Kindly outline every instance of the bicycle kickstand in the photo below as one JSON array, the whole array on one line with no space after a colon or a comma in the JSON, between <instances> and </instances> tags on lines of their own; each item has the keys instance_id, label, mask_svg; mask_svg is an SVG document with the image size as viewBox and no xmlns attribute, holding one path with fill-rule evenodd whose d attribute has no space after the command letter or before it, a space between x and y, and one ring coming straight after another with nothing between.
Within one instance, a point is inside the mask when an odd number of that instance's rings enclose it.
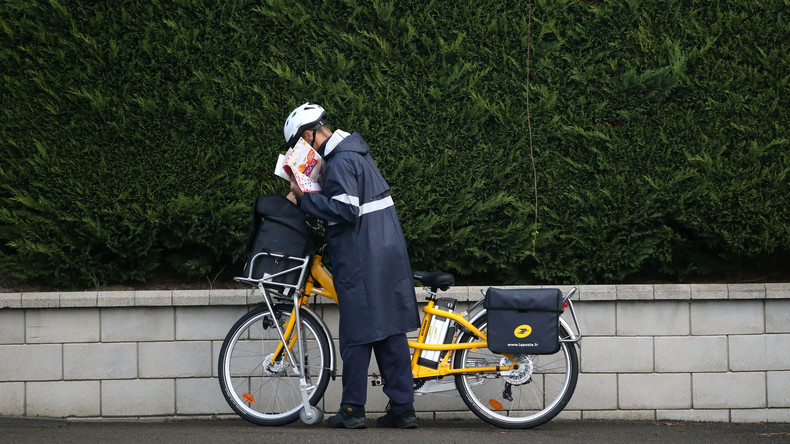
<instances>
[{"instance_id":1,"label":"bicycle kickstand","mask_svg":"<svg viewBox=\"0 0 790 444\"><path fill-rule=\"evenodd\" d=\"M308 389L310 386L307 381L306 375L305 360L302 338L302 332L299 305L300 292L294 292L294 304L295 326L297 337L297 347L299 355L299 367L297 370L300 377L300 389L303 407L300 413L300 418L303 423L310 425L320 423L323 419L324 413L319 407L311 405L309 401Z\"/></svg>"}]
</instances>

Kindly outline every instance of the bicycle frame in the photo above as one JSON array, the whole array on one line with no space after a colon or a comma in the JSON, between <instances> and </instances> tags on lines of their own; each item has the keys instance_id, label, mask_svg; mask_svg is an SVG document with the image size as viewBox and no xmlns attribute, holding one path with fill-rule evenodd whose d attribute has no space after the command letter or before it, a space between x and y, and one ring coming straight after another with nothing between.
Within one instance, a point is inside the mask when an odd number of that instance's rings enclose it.
<instances>
[{"instance_id":1,"label":"bicycle frame","mask_svg":"<svg viewBox=\"0 0 790 444\"><path fill-rule=\"evenodd\" d=\"M436 370L416 364L420 355L419 351L425 350L436 351L443 351L467 349L487 348L486 336L461 315L444 311L434 308L434 300L429 300L427 304L422 310L425 314L417 341L408 341L409 347L414 350L412 354L412 370L415 378L433 377L459 373L470 373L504 371L511 370L518 367L516 363L505 366L499 366L453 369L449 361L451 354L446 353ZM309 296L313 294L325 297L337 302L338 298L334 286L331 273L323 265L321 255L314 255L312 261L309 273L299 302L299 306L309 305ZM425 340L432 317L436 315L446 317L456 322L468 331L481 339L473 342L446 344L426 344ZM286 333L291 334L295 317L291 316L287 326ZM293 340L288 345L289 350L293 345Z\"/></svg>"},{"instance_id":2,"label":"bicycle frame","mask_svg":"<svg viewBox=\"0 0 790 444\"><path fill-rule=\"evenodd\" d=\"M412 370L414 378L430 378L463 373L501 372L517 369L518 365L510 354L503 354L512 362L508 365L464 368L452 368L451 358L453 353L445 353L436 369L417 364L422 351L452 351L466 349L475 350L488 347L486 335L472 324L478 317L467 320L463 315L435 308L433 296L422 310L424 314L421 327L416 341L407 341L412 351ZM266 285L280 286L284 289L296 289L293 296L295 306L282 334L281 338L282 342L277 347L269 364L274 364L286 347L289 352L298 341L298 335L293 335L295 325L299 318L297 307L302 308L309 308L309 296L314 295L325 297L337 303L338 299L331 273L322 265L322 255L316 254L309 258L287 258L301 263L293 268L260 280L239 279L248 283L256 283L263 295L265 301L271 311L271 304L265 290ZM463 343L457 342L446 344L429 344L425 343L430 323L434 316L445 317L457 323L464 330L474 335L478 340ZM299 269L302 268L299 283L304 282L303 292L298 291L299 285L279 284L275 282L265 283L273 277ZM578 322L570 298L575 289L563 298L563 303L568 303L576 328L580 332ZM560 339L561 342L577 343L582 338L580 333L569 338ZM310 260L309 274L304 273ZM287 257L271 254L277 257ZM261 256L269 253L260 253Z\"/></svg>"},{"instance_id":3,"label":"bicycle frame","mask_svg":"<svg viewBox=\"0 0 790 444\"><path fill-rule=\"evenodd\" d=\"M220 352L220 385L229 404L239 415L252 422L263 425L280 425L292 422L297 411L304 424L314 424L323 420L323 411L313 404L323 396L330 378L334 379L337 371L336 347L326 323L310 307L310 296L321 296L337 303L339 299L331 272L322 264L321 248L317 254L299 257L262 252L252 258L247 276L234 278L261 291L261 306L244 315L229 332ZM422 308L423 316L416 339L407 341L411 351L411 369L415 384L415 394L432 394L456 388L471 411L487 422L505 428L533 427L551 419L561 411L572 395L578 375L578 357L572 343L578 343L582 335L570 297L575 293L575 287L562 300L562 308L570 308L575 331L560 317L560 340L565 354L557 357L562 367L547 368L539 355L489 352L484 321L488 311L482 307L482 298L461 313L452 312L456 305L453 298L439 298L435 285L444 278L435 277L423 274L427 301ZM290 391L287 401L273 396L277 405L272 411L253 406L255 397L237 387L234 381L268 377L291 379L286 385ZM490 386L478 394L476 387L495 379L504 401L514 402L513 393L518 392L521 399L541 399L546 389L547 405L532 413L532 404L514 404L518 414L513 417L489 394ZM241 359L249 362L250 352L256 356L248 370L243 364L234 368L236 340L246 333L254 341L259 333L247 332L254 326L270 331L259 335L269 343L258 351L241 348ZM267 257L273 258L278 265L272 273L253 277L254 261ZM548 395L549 385L531 384L533 372L537 373L541 382L547 375L557 373L560 382L555 395ZM321 359L320 367L315 365L316 349ZM373 385L383 385L384 380L373 379ZM304 352L310 348L310 363ZM298 393L295 383L298 377Z\"/></svg>"}]
</instances>

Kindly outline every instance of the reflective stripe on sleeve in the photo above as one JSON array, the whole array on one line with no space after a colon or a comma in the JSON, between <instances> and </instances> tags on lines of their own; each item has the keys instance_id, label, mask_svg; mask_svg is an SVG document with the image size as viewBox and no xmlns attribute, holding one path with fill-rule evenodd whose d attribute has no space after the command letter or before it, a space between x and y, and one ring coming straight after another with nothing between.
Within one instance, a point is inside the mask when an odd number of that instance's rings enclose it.
<instances>
[{"instance_id":1,"label":"reflective stripe on sleeve","mask_svg":"<svg viewBox=\"0 0 790 444\"><path fill-rule=\"evenodd\" d=\"M355 196L351 196L347 194L340 194L342 195L337 195L332 197L333 200L337 200L342 203L348 204L357 207L359 207L359 198Z\"/></svg>"},{"instance_id":2,"label":"reflective stripe on sleeve","mask_svg":"<svg viewBox=\"0 0 790 444\"><path fill-rule=\"evenodd\" d=\"M360 208L359 215L362 216L362 215L385 209L389 207L394 206L394 202L391 196L387 196L387 197L361 205Z\"/></svg>"},{"instance_id":3,"label":"reflective stripe on sleeve","mask_svg":"<svg viewBox=\"0 0 790 444\"><path fill-rule=\"evenodd\" d=\"M332 199L358 208L358 216L382 210L394 206L394 202L391 196L387 196L387 197L360 205L359 202L359 198L355 196L351 196L347 194L340 194L342 195L333 196Z\"/></svg>"}]
</instances>

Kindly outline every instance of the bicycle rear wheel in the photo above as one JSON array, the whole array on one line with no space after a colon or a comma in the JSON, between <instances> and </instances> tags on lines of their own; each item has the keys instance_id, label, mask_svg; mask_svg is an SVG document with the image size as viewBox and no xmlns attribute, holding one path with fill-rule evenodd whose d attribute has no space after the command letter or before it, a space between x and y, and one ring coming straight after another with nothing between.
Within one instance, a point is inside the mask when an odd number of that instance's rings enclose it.
<instances>
[{"instance_id":1,"label":"bicycle rear wheel","mask_svg":"<svg viewBox=\"0 0 790 444\"><path fill-rule=\"evenodd\" d=\"M519 364L519 369L509 373L469 373L457 374L455 380L457 389L468 408L480 418L489 423L504 428L531 428L545 423L561 412L570 400L576 385L579 371L577 354L574 345L570 343L561 343L560 351L551 355L528 355L518 354L513 357ZM510 364L510 360L503 355L494 353L487 349L480 348L475 351L468 349L457 350L454 359L454 368L465 368L504 365ZM487 329L487 315L484 315L473 324L485 333ZM465 334L460 338L460 342L469 342L477 339L473 335ZM562 327L559 335L565 339L571 335Z\"/></svg>"},{"instance_id":2,"label":"bicycle rear wheel","mask_svg":"<svg viewBox=\"0 0 790 444\"><path fill-rule=\"evenodd\" d=\"M262 306L245 314L231 329L223 342L219 357L219 382L224 397L233 410L243 418L258 425L284 425L298 420L302 404L299 374L286 354L274 355L281 342L275 326L279 326L283 331L292 314L292 306L274 306L274 317L266 307ZM327 337L317 320L307 312L301 310L302 338L306 377L310 404L316 405L325 392L330 376L330 349ZM293 360L299 366L298 344L294 344L291 351Z\"/></svg>"}]
</instances>

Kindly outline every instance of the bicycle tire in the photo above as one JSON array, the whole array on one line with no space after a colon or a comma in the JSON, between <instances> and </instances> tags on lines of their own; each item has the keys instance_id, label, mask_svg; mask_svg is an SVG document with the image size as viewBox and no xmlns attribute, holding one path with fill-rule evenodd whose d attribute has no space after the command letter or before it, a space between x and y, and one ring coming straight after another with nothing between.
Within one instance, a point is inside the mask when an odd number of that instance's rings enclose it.
<instances>
[{"instance_id":1,"label":"bicycle tire","mask_svg":"<svg viewBox=\"0 0 790 444\"><path fill-rule=\"evenodd\" d=\"M571 398L576 386L579 370L578 356L574 345L570 343L561 343L560 351L552 355L517 355L513 357L520 362L522 371L514 375L503 376L499 373L469 373L457 374L455 378L456 388L467 406L476 416L491 424L502 428L515 429L533 428L548 422L563 410ZM454 368L461 368L503 365L507 363L503 355L492 352L486 348L480 348L473 352L469 349L457 350L453 362ZM473 324L485 333L487 329L487 315L483 315ZM459 342L469 342L477 339L473 334L466 333L460 337ZM566 338L570 336L567 330L561 326L560 337ZM509 390L510 400L505 394Z\"/></svg>"},{"instance_id":2,"label":"bicycle tire","mask_svg":"<svg viewBox=\"0 0 790 444\"><path fill-rule=\"evenodd\" d=\"M255 424L271 426L285 425L298 420L302 406L300 378L287 357L281 355L273 366L265 365L271 358L277 345L281 342L273 323L273 318L266 306L261 306L245 314L232 327L223 342L219 356L219 382L223 396L233 410L244 419ZM313 386L309 398L310 405L316 405L323 395L329 382L331 362L329 340L321 327L320 322L307 312L300 311L307 380ZM278 325L283 325L289 320L293 306L275 306L274 310ZM297 344L292 351L294 360L299 364Z\"/></svg>"}]
</instances>

